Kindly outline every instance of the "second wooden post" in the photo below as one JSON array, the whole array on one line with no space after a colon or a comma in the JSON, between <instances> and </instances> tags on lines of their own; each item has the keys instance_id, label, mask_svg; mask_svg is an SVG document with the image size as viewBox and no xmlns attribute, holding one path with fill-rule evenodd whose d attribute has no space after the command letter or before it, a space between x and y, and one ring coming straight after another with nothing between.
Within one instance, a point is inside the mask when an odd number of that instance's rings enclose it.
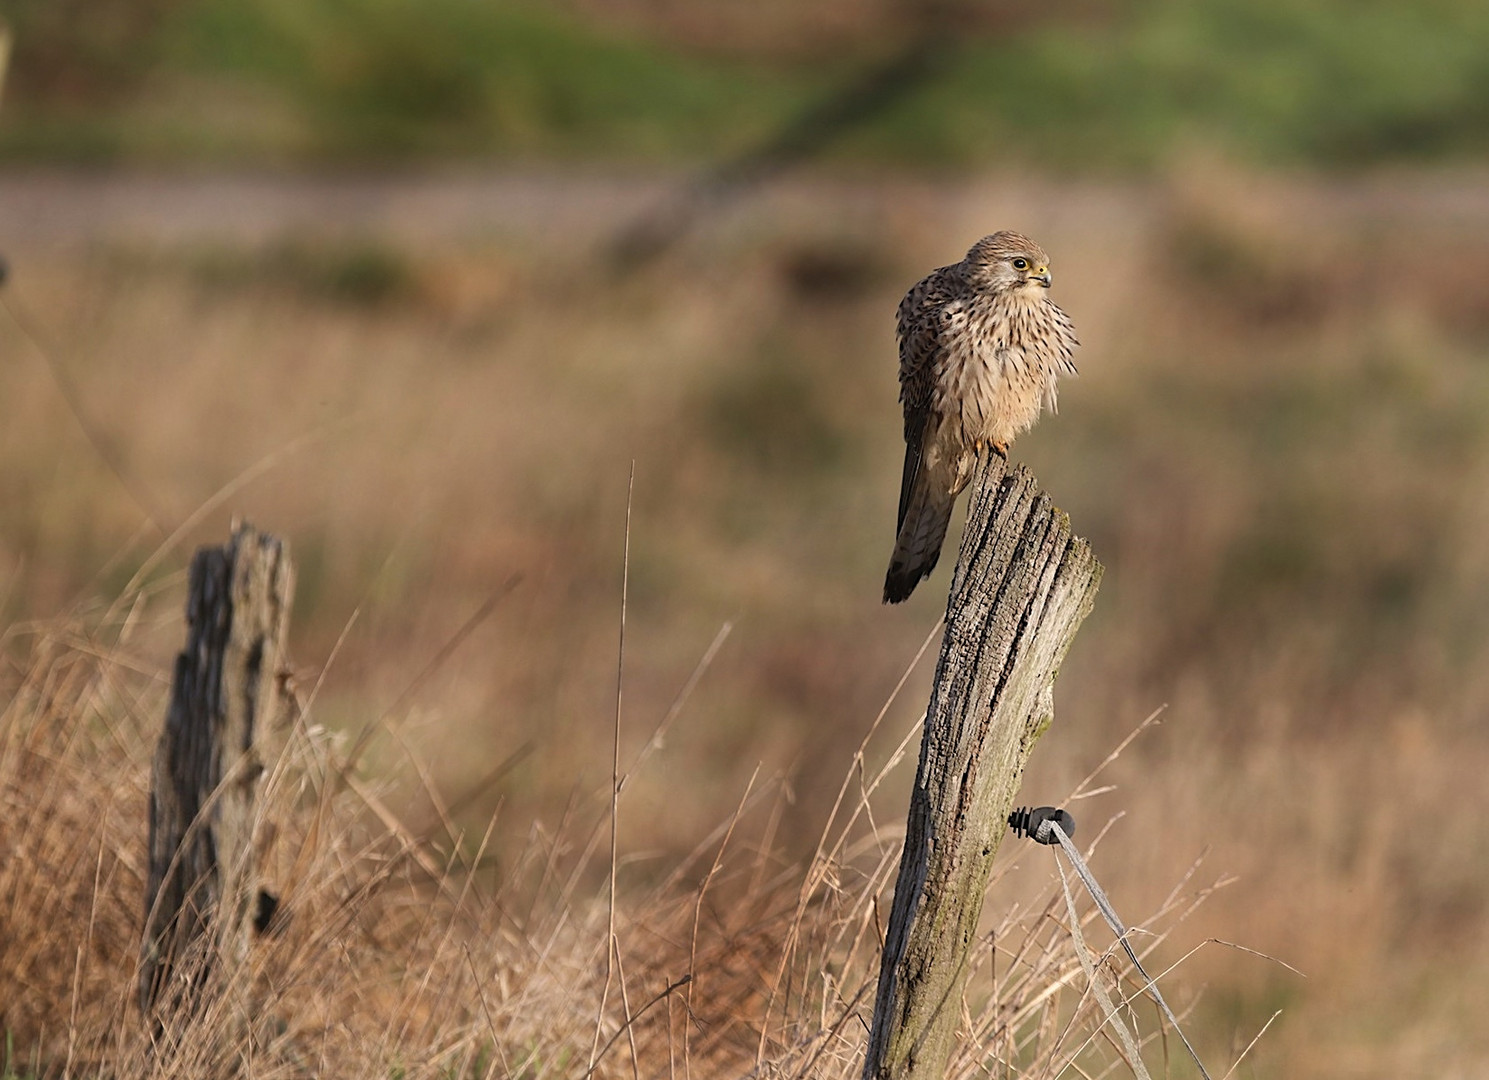
<instances>
[{"instance_id":1,"label":"second wooden post","mask_svg":"<svg viewBox=\"0 0 1489 1080\"><path fill-rule=\"evenodd\" d=\"M154 764L149 811L149 865L138 993L141 1007L160 1030L171 1016L192 1016L225 988L241 988L259 888L254 847L261 815L256 796L286 709L281 676L294 577L287 549L278 539L240 525L227 545L198 549L191 566L187 604L187 643L176 663L168 712Z\"/></svg>"}]
</instances>

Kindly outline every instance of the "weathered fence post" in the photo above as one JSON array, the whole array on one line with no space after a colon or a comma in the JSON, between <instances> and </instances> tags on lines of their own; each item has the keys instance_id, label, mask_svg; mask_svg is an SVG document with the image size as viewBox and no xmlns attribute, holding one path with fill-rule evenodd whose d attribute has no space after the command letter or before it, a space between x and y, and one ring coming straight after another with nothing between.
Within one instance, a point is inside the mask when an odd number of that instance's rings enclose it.
<instances>
[{"instance_id":1,"label":"weathered fence post","mask_svg":"<svg viewBox=\"0 0 1489 1080\"><path fill-rule=\"evenodd\" d=\"M280 673L286 665L285 641L293 590L293 569L285 544L246 525L236 525L227 545L198 549L191 564L186 612L188 629L186 647L177 659L165 726L154 761L149 812L149 863L138 993L142 1010L148 1018L160 1010L195 1010L224 988L237 987L248 949L259 889L255 855L256 801L260 780L286 707Z\"/></svg>"},{"instance_id":2,"label":"weathered fence post","mask_svg":"<svg viewBox=\"0 0 1489 1080\"><path fill-rule=\"evenodd\" d=\"M1054 507L1024 467L1011 469L1001 457L988 454L974 481L967 522L951 587L942 647L926 716L917 775L911 797L905 843L888 924L864 1076L866 1080L942 1079L961 1012L961 994L991 869L1031 748L1053 718L1053 679L1078 627L1091 608L1102 571L1085 540L1072 536L1068 516Z\"/></svg>"}]
</instances>

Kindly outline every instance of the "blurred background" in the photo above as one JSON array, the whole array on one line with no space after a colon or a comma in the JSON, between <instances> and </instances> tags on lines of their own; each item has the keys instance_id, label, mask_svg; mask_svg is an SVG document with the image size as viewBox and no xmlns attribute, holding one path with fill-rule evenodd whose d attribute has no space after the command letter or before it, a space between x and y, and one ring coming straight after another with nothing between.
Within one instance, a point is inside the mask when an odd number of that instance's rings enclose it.
<instances>
[{"instance_id":1,"label":"blurred background","mask_svg":"<svg viewBox=\"0 0 1489 1080\"><path fill-rule=\"evenodd\" d=\"M608 788L629 477L634 466L621 756L637 754L724 626L729 631L655 755L625 791L623 883L654 879L731 813L757 766L791 797L772 830L782 861L809 856L854 751L941 614L954 550L904 608L880 606L902 458L892 313L907 286L999 227L1029 232L1053 255L1054 291L1085 342L1060 411L1014 447L1094 546L1108 574L1057 685L1057 714L1024 782L1028 802L1058 801L1154 709L1168 708L1106 772L1113 789L1077 807L1087 836L1118 814L1094 865L1119 909L1137 921L1180 885L1194 862L1235 879L1172 931L1169 962L1212 936L1273 954L1307 975L1211 946L1168 977L1191 999L1200 1044L1231 1059L1278 1007L1284 1010L1238 1076L1467 1077L1489 1073L1489 730L1489 6L1469 0L1114 0L1043 6L988 0L549 0L10 0L10 66L0 109L0 252L10 266L0 314L0 686L20 677L36 627L59 616L101 619L123 591L144 584L131 645L143 669L165 672L180 641L185 566L195 545L222 540L235 513L290 539L300 570L293 653L320 722L355 733L381 718L366 759L411 821L433 814L426 783L478 833L497 808L496 851ZM934 651L888 710L881 761L923 708ZM914 755L874 800L881 826L902 822Z\"/></svg>"}]
</instances>

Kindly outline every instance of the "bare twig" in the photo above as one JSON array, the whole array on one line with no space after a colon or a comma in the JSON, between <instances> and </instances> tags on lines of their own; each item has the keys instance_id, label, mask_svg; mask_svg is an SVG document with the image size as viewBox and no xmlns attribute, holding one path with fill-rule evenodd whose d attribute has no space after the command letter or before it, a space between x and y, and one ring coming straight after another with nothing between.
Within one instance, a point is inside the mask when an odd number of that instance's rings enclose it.
<instances>
[{"instance_id":1,"label":"bare twig","mask_svg":"<svg viewBox=\"0 0 1489 1080\"><path fill-rule=\"evenodd\" d=\"M618 807L620 791L619 749L622 710L631 527L634 489L635 463L631 463L628 485L624 540L620 617L617 656L615 705L612 747L612 776L610 810L610 849L605 978L597 1012L594 1036L589 1062L589 1070L593 1071L598 1059L597 1054L614 966L619 960L615 924L617 855L618 851Z\"/></svg>"}]
</instances>

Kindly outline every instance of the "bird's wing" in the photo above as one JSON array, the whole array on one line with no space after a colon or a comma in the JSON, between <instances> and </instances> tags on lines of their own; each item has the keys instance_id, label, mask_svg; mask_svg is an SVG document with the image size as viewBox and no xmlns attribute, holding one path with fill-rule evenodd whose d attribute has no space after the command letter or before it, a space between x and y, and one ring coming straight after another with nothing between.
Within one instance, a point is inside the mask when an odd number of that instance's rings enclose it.
<instances>
[{"instance_id":1,"label":"bird's wing","mask_svg":"<svg viewBox=\"0 0 1489 1080\"><path fill-rule=\"evenodd\" d=\"M1074 377L1079 374L1073 358L1074 352L1079 345L1072 321L1064 311L1052 301L1047 301L1053 317L1054 334L1052 343L1055 356L1055 368L1059 375Z\"/></svg>"},{"instance_id":2,"label":"bird's wing","mask_svg":"<svg viewBox=\"0 0 1489 1080\"><path fill-rule=\"evenodd\" d=\"M1051 301L1046 300L1051 318L1051 333L1045 345L1047 351L1046 362L1047 376L1044 387L1044 405L1052 414L1058 412L1058 376L1075 377L1079 374L1072 355L1079 344L1071 321L1064 311Z\"/></svg>"},{"instance_id":3,"label":"bird's wing","mask_svg":"<svg viewBox=\"0 0 1489 1080\"><path fill-rule=\"evenodd\" d=\"M907 447L899 504L898 527L902 526L920 465L926 431L933 409L936 382L942 368L949 330L961 309L958 267L939 268L916 284L904 297L897 311L897 334L899 343L901 399L904 416L904 435Z\"/></svg>"}]
</instances>

